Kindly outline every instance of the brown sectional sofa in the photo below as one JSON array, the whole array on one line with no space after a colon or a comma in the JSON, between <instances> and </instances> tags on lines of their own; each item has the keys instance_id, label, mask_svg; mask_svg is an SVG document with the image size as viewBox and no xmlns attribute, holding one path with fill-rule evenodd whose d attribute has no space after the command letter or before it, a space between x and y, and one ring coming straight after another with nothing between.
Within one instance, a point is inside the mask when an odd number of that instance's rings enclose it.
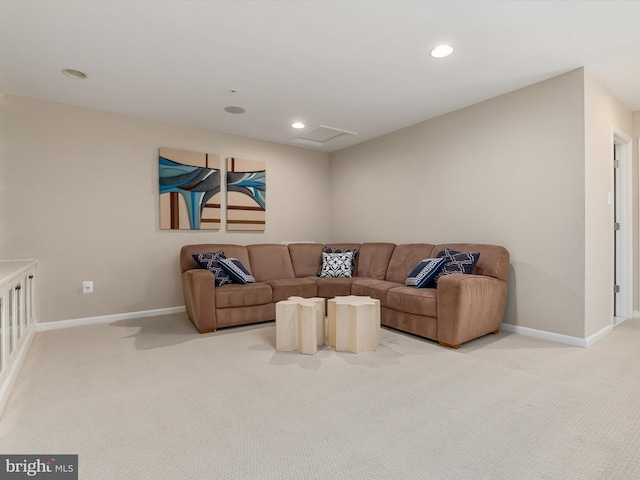
<instances>
[{"instance_id":1,"label":"brown sectional sofa","mask_svg":"<svg viewBox=\"0 0 640 480\"><path fill-rule=\"evenodd\" d=\"M322 244L299 243L286 245L274 244L237 245L233 244L200 244L183 246L180 253L180 264L186 309L193 323L201 333L214 332L216 328L275 320L275 303L292 296L332 298L347 295L363 295L379 299L381 306L381 324L437 341L442 345L457 348L463 343L489 333L497 333L502 322L506 303L509 254L505 248L497 245L458 243L436 245L430 244L357 243L327 244L330 248L359 248L353 278L321 278L317 276L322 260ZM435 257L444 246L457 251L479 252L480 256L472 274L445 275L439 279L437 288L417 288L405 286L405 279L421 259ZM214 278L211 272L200 267L192 257L192 253L213 252L223 250L226 256L238 258L254 277L257 283L214 286Z\"/></svg>"}]
</instances>

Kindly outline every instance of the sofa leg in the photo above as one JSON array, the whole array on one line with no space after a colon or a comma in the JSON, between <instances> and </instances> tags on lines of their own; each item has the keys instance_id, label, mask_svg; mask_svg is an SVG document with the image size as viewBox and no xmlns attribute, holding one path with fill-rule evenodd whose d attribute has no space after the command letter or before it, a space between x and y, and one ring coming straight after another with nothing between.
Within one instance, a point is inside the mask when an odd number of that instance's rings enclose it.
<instances>
[{"instance_id":1,"label":"sofa leg","mask_svg":"<svg viewBox=\"0 0 640 480\"><path fill-rule=\"evenodd\" d=\"M494 331L493 334L498 334L500 330L501 329L498 329Z\"/></svg>"},{"instance_id":2,"label":"sofa leg","mask_svg":"<svg viewBox=\"0 0 640 480\"><path fill-rule=\"evenodd\" d=\"M441 341L437 342L442 346L449 348L456 349L460 348L460 344L456 345L452 345Z\"/></svg>"},{"instance_id":3,"label":"sofa leg","mask_svg":"<svg viewBox=\"0 0 640 480\"><path fill-rule=\"evenodd\" d=\"M200 334L204 334L211 333L215 332L217 329L218 328L214 328L212 329L198 330Z\"/></svg>"}]
</instances>

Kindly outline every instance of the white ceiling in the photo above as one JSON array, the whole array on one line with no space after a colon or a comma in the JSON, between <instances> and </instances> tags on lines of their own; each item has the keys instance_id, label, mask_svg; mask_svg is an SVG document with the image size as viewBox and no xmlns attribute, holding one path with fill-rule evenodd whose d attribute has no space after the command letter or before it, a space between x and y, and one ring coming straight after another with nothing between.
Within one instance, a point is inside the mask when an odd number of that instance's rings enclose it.
<instances>
[{"instance_id":1,"label":"white ceiling","mask_svg":"<svg viewBox=\"0 0 640 480\"><path fill-rule=\"evenodd\" d=\"M236 1L21 1L0 1L0 84L6 92L329 152L349 146L584 66L632 111L640 110L640 1ZM337 138L317 147L290 142L297 132L289 126L295 120L303 121L308 129L322 125L358 133ZM456 48L452 56L439 60L429 57L430 48L448 42ZM83 71L90 76L85 81L68 78L60 72L65 67ZM238 116L222 110L230 105L243 107L247 112Z\"/></svg>"}]
</instances>

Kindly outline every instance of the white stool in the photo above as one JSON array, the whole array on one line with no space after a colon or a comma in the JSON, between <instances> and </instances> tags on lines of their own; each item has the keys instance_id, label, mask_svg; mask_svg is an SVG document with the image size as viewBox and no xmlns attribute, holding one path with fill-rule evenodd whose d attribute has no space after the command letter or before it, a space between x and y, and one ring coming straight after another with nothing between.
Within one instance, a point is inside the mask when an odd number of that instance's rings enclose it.
<instances>
[{"instance_id":1,"label":"white stool","mask_svg":"<svg viewBox=\"0 0 640 480\"><path fill-rule=\"evenodd\" d=\"M313 354L317 353L317 348L325 344L325 300L321 298L315 298L289 297L288 300L277 302L276 307L276 351L298 351L305 354Z\"/></svg>"},{"instance_id":2,"label":"white stool","mask_svg":"<svg viewBox=\"0 0 640 480\"><path fill-rule=\"evenodd\" d=\"M380 301L366 296L343 296L328 300L327 306L328 314L327 326L328 334L327 344L339 351L349 351L355 353L359 353L363 351L375 351L380 342Z\"/></svg>"}]
</instances>

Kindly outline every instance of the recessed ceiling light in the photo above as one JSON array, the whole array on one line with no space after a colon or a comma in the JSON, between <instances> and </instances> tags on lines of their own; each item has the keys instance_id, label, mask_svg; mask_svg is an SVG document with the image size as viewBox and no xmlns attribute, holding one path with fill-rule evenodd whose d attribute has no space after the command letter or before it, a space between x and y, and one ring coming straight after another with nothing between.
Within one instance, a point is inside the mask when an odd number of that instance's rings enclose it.
<instances>
[{"instance_id":1,"label":"recessed ceiling light","mask_svg":"<svg viewBox=\"0 0 640 480\"><path fill-rule=\"evenodd\" d=\"M440 45L432 49L430 53L432 57L437 58L443 58L449 56L453 51L453 47L449 46L451 45Z\"/></svg>"},{"instance_id":2,"label":"recessed ceiling light","mask_svg":"<svg viewBox=\"0 0 640 480\"><path fill-rule=\"evenodd\" d=\"M305 127L305 124L301 122L295 122L290 126L294 127L292 128L301 129Z\"/></svg>"},{"instance_id":3,"label":"recessed ceiling light","mask_svg":"<svg viewBox=\"0 0 640 480\"><path fill-rule=\"evenodd\" d=\"M62 73L72 78L79 79L85 79L89 76L88 75L81 71L73 69L66 68L62 69Z\"/></svg>"},{"instance_id":4,"label":"recessed ceiling light","mask_svg":"<svg viewBox=\"0 0 640 480\"><path fill-rule=\"evenodd\" d=\"M241 114L245 112L245 109L241 107L235 106L228 106L223 109L228 113L237 114Z\"/></svg>"}]
</instances>

